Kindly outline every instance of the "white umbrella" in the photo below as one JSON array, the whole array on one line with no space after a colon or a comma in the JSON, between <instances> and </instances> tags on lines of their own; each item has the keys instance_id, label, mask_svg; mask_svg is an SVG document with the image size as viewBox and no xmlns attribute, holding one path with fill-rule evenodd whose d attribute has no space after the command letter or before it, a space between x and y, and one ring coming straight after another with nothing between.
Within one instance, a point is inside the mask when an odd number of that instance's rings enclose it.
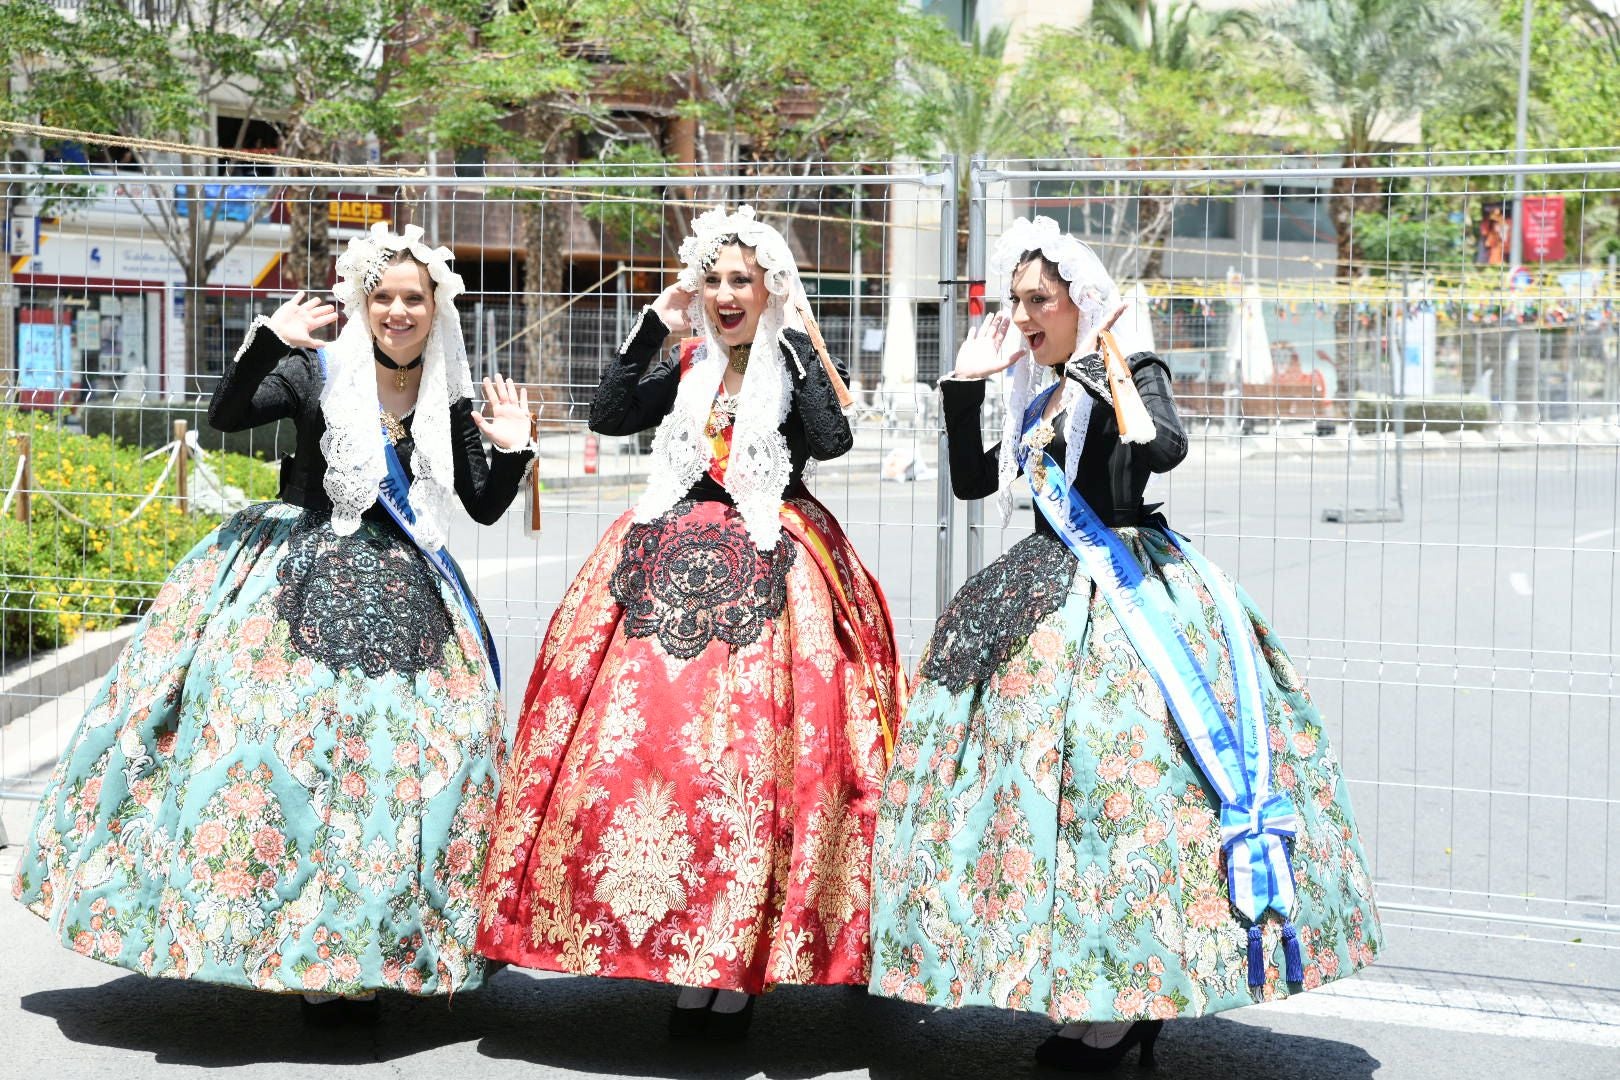
<instances>
[{"instance_id":1,"label":"white umbrella","mask_svg":"<svg viewBox=\"0 0 1620 1080\"><path fill-rule=\"evenodd\" d=\"M1232 308L1227 337L1228 371L1241 374L1241 381L1247 384L1270 383L1275 375L1261 299L1245 291L1241 299L1230 301Z\"/></svg>"}]
</instances>

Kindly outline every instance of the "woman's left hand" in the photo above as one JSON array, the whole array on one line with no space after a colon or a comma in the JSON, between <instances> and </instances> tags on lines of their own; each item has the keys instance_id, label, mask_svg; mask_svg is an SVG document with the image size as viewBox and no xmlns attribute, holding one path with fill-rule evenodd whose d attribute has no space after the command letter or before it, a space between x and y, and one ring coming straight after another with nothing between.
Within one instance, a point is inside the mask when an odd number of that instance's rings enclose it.
<instances>
[{"instance_id":1,"label":"woman's left hand","mask_svg":"<svg viewBox=\"0 0 1620 1080\"><path fill-rule=\"evenodd\" d=\"M1113 311L1100 325L1087 335L1086 341L1078 351L1078 355L1085 355L1100 350L1100 333L1110 330L1117 321L1129 309L1129 304L1121 302Z\"/></svg>"},{"instance_id":2,"label":"woman's left hand","mask_svg":"<svg viewBox=\"0 0 1620 1080\"><path fill-rule=\"evenodd\" d=\"M510 450L523 446L529 441L531 433L531 418L526 387L520 390L510 378L502 379L498 374L492 379L487 377L482 381L489 417L476 410L472 413L472 420L483 435L500 448Z\"/></svg>"}]
</instances>

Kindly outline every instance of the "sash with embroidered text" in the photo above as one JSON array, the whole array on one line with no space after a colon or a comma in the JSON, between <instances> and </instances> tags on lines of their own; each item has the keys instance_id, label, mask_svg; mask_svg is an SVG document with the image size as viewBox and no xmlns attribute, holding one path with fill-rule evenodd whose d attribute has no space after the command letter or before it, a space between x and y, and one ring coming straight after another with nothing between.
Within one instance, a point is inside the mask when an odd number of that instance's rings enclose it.
<instances>
[{"instance_id":1,"label":"sash with embroidered text","mask_svg":"<svg viewBox=\"0 0 1620 1080\"><path fill-rule=\"evenodd\" d=\"M1236 684L1235 718L1221 704L1185 634L1169 594L1158 577L1147 574L1121 538L1084 500L1052 457L1023 438L1018 446L1019 464L1032 489L1035 504L1104 595L1136 651L1154 678L1198 769L1220 797L1221 832L1231 903L1249 921L1248 980L1251 986L1264 985L1265 972L1260 921L1269 908L1282 917L1286 981L1298 983L1303 977L1301 952L1291 918L1296 896L1286 843L1297 831L1296 808L1286 793L1271 791L1270 751L1255 646L1237 592L1183 536L1164 530L1213 597ZM1058 384L1037 397L1023 417L1022 432L1027 436L1038 424Z\"/></svg>"}]
</instances>

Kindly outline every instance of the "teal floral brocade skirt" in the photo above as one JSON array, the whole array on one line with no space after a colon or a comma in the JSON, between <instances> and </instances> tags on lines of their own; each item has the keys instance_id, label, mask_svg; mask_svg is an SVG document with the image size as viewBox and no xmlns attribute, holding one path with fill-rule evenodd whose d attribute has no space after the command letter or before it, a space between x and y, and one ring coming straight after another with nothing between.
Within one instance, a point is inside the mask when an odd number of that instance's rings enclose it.
<instances>
[{"instance_id":1,"label":"teal floral brocade skirt","mask_svg":"<svg viewBox=\"0 0 1620 1080\"><path fill-rule=\"evenodd\" d=\"M1042 1013L1059 1022L1191 1018L1288 995L1350 974L1372 962L1382 942L1372 885L1340 769L1317 712L1285 651L1247 595L1240 592L1258 648L1275 788L1289 793L1298 808L1299 830L1291 848L1305 979L1291 987L1282 980L1281 920L1270 912L1262 922L1266 980L1258 989L1248 986L1248 926L1229 901L1219 830L1219 802L1196 768L1160 693L1109 606L1058 539L1036 533L964 584L936 626L896 746L879 813L875 845L872 991L884 996L944 1007L975 1005ZM1231 667L1212 598L1177 550L1154 528L1118 530L1146 571L1164 583L1223 706L1235 705Z\"/></svg>"},{"instance_id":2,"label":"teal floral brocade skirt","mask_svg":"<svg viewBox=\"0 0 1620 1080\"><path fill-rule=\"evenodd\" d=\"M75 952L145 974L280 992L356 993L383 988L430 996L478 986L485 964L474 952L480 877L497 790L501 703L473 621L417 550L396 530L367 521L348 538L334 535L325 515L277 503L250 506L204 539L177 565L106 679L47 784L12 892Z\"/></svg>"}]
</instances>

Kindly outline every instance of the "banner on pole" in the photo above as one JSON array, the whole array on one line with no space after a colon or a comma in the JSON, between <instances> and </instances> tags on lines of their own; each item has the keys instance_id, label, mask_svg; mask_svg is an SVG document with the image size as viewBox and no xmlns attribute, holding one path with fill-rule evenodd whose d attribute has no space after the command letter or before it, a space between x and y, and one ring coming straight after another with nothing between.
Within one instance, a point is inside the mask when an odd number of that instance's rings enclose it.
<instances>
[{"instance_id":1,"label":"banner on pole","mask_svg":"<svg viewBox=\"0 0 1620 1080\"><path fill-rule=\"evenodd\" d=\"M1564 222L1564 198L1561 194L1523 198L1522 235L1524 258L1526 262L1562 261L1565 257Z\"/></svg>"}]
</instances>

